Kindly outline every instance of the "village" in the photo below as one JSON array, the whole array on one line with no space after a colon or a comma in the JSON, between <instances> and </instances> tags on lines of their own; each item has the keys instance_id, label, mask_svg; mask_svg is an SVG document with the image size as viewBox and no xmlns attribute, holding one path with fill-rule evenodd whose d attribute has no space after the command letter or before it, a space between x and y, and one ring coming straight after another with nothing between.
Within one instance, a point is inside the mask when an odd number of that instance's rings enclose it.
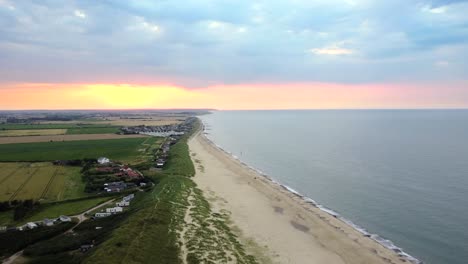
<instances>
[{"instance_id":1,"label":"village","mask_svg":"<svg viewBox=\"0 0 468 264\"><path fill-rule=\"evenodd\" d=\"M113 179L119 179L119 181L109 181L98 186L98 193L115 193L137 191L143 191L143 188L149 187L154 184L148 181L141 172L132 168L128 165L124 165L113 161L106 157L101 157L93 161L97 164L90 167L89 170L93 180L100 179L100 177L107 178L111 175ZM130 205L135 196L135 192L122 197L122 199L112 204L113 199L105 203L90 209L82 214L73 216L61 215L56 218L44 218L43 220L27 222L26 224L15 227L1 227L0 231L13 231L15 230L22 231L34 229L40 227L49 227L63 223L67 223L78 220L77 225L87 219L93 219L106 217L124 212ZM153 163L153 168L160 171L166 163L169 155L170 147L176 143L181 137L177 135L166 136L164 141L155 153ZM56 165L76 165L81 164L81 160L58 160L53 162Z\"/></svg>"},{"instance_id":2,"label":"village","mask_svg":"<svg viewBox=\"0 0 468 264\"><path fill-rule=\"evenodd\" d=\"M0 212L12 219L0 225L0 232L5 237L1 245L11 251L3 254L12 254L11 259L21 256L31 257L31 254L42 254L51 248L48 243L52 243L54 248L70 251L75 257L82 258L97 247L104 236L108 236L110 231L118 227L120 222L129 217L140 208L140 201L145 194L152 191L155 185L159 183L157 177L164 174L167 166L172 166L174 161L170 161L170 149L190 131L196 119L188 117L184 122L174 125L146 126L146 125L123 127L118 128L121 134L143 134L128 140L133 148L127 148L133 153L126 155L126 149L123 155L99 150L93 153L100 153L94 156L90 155L58 155L46 163L38 163L40 171L52 171L49 182L43 192L37 200L25 201L9 201L7 206ZM68 192L73 195L61 200L53 200L44 195L49 189L53 190L51 182L65 180L63 187L58 189L57 193L65 193L67 186L71 186L74 193ZM18 240L29 246L27 251L19 250L24 248L23 244L13 245L6 247L8 239ZM22 169L28 172L34 173L39 169ZM53 237L40 242L35 242L48 236ZM86 149L85 153L91 152Z\"/></svg>"},{"instance_id":3,"label":"village","mask_svg":"<svg viewBox=\"0 0 468 264\"><path fill-rule=\"evenodd\" d=\"M148 126L144 125L128 127L122 127L120 130L122 134L144 134L153 136L164 137L177 136L181 136L190 131L192 124L196 119L192 117L189 117L183 122L179 124L168 125L156 126Z\"/></svg>"},{"instance_id":4,"label":"village","mask_svg":"<svg viewBox=\"0 0 468 264\"><path fill-rule=\"evenodd\" d=\"M153 184L146 179L141 172L132 168L128 165L123 165L112 161L106 157L101 157L97 159L97 164L92 168L94 179L104 176L112 175L121 180L117 181L106 182L100 186L98 191L101 193L114 193L127 192L133 190L142 192L142 188L148 187ZM56 218L45 218L39 221L32 221L17 227L0 228L4 231L11 231L16 230L21 231L33 229L40 227L50 227L58 224L72 222L74 218L85 218L79 220L78 224L85 219L101 218L124 212L130 205L131 201L135 197L135 193L130 194L122 197L120 201L116 202L112 205L108 203L93 208L80 215L72 216L61 215ZM179 138L175 136L166 137L164 142L157 150L154 157L153 166L159 170L163 168L169 156L170 147L176 143ZM55 161L54 164L59 165L72 165L78 163L75 161Z\"/></svg>"}]
</instances>

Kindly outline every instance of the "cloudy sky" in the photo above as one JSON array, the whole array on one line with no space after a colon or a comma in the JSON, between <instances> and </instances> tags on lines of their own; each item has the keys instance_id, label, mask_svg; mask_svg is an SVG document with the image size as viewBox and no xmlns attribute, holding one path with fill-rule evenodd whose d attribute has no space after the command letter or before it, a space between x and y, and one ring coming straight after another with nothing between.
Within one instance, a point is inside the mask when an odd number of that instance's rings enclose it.
<instances>
[{"instance_id":1,"label":"cloudy sky","mask_svg":"<svg viewBox=\"0 0 468 264\"><path fill-rule=\"evenodd\" d=\"M263 0L187 0L183 1L103 0L66 1L0 0L0 109L127 108L204 108L237 109L306 108L387 108L468 107L468 5L468 1L454 0Z\"/></svg>"}]
</instances>

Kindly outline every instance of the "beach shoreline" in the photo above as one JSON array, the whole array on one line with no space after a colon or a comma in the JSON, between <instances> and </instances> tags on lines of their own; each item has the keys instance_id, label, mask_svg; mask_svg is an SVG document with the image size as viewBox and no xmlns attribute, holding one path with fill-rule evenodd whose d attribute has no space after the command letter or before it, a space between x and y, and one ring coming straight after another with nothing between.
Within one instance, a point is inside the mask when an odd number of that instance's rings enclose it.
<instances>
[{"instance_id":1,"label":"beach shoreline","mask_svg":"<svg viewBox=\"0 0 468 264\"><path fill-rule=\"evenodd\" d=\"M346 222L332 211L322 207L306 197L260 173L232 156L217 146L204 135L204 130L199 130L189 141L190 152L197 171L194 179L197 184L207 195L214 210L230 212L233 225L244 242L252 246L251 250L255 252L268 262L277 263L400 263L417 262L417 260L401 251L388 248L376 241L374 237L364 231L360 232L350 222Z\"/></svg>"}]
</instances>

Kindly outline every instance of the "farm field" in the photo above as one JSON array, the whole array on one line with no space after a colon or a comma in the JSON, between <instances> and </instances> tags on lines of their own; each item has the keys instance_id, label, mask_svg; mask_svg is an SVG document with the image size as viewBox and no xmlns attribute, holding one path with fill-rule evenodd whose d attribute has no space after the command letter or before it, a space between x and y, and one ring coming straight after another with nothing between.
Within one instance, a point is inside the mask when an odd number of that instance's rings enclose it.
<instances>
[{"instance_id":1,"label":"farm field","mask_svg":"<svg viewBox=\"0 0 468 264\"><path fill-rule=\"evenodd\" d=\"M139 136L135 137L128 137L121 139L87 140L79 141L49 142L24 143L12 144L0 144L0 161L42 161L65 160L91 158L96 158L104 156L114 160L130 163L138 159L140 155L144 152L147 146L143 144L152 144L158 139L153 137L144 137ZM82 135L86 137L91 135Z\"/></svg>"},{"instance_id":2,"label":"farm field","mask_svg":"<svg viewBox=\"0 0 468 264\"><path fill-rule=\"evenodd\" d=\"M0 130L0 137L12 137L29 136L50 135L62 135L66 133L67 133L67 129L26 129L22 130Z\"/></svg>"},{"instance_id":3,"label":"farm field","mask_svg":"<svg viewBox=\"0 0 468 264\"><path fill-rule=\"evenodd\" d=\"M43 129L63 129L86 128L97 128L108 127L110 126L104 123L91 124L85 123L71 123L61 122L59 123L33 123L27 124L21 123L17 124L11 123L4 124L0 124L0 130L22 130Z\"/></svg>"},{"instance_id":4,"label":"farm field","mask_svg":"<svg viewBox=\"0 0 468 264\"><path fill-rule=\"evenodd\" d=\"M33 136L11 137L0 137L0 144L28 143L41 142L53 142L72 141L93 140L118 139L133 138L137 138L148 137L144 135L129 135L107 134L76 134L74 135L61 135L39 136Z\"/></svg>"},{"instance_id":5,"label":"farm field","mask_svg":"<svg viewBox=\"0 0 468 264\"><path fill-rule=\"evenodd\" d=\"M81 197L86 195L84 192L84 184L81 179L80 172L80 168L70 167L55 166L50 163L44 162L39 163L0 163L0 201L12 200L41 199L48 201L53 201Z\"/></svg>"},{"instance_id":6,"label":"farm field","mask_svg":"<svg viewBox=\"0 0 468 264\"><path fill-rule=\"evenodd\" d=\"M66 130L66 134L113 134L119 132L119 127L109 126L111 127L93 127L75 128L71 128Z\"/></svg>"}]
</instances>

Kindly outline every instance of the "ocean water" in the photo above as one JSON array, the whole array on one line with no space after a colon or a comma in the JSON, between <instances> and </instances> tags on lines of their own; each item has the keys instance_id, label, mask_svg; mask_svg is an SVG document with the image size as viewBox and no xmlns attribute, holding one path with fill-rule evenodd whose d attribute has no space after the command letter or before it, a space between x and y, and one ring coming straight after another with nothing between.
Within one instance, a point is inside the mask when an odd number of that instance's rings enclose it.
<instances>
[{"instance_id":1,"label":"ocean water","mask_svg":"<svg viewBox=\"0 0 468 264\"><path fill-rule=\"evenodd\" d=\"M373 234L391 241L405 252L426 263L468 264L468 111L462 110L312 110L308 111L218 111L201 117L205 125L207 136L218 145L252 167L337 213Z\"/></svg>"}]
</instances>

